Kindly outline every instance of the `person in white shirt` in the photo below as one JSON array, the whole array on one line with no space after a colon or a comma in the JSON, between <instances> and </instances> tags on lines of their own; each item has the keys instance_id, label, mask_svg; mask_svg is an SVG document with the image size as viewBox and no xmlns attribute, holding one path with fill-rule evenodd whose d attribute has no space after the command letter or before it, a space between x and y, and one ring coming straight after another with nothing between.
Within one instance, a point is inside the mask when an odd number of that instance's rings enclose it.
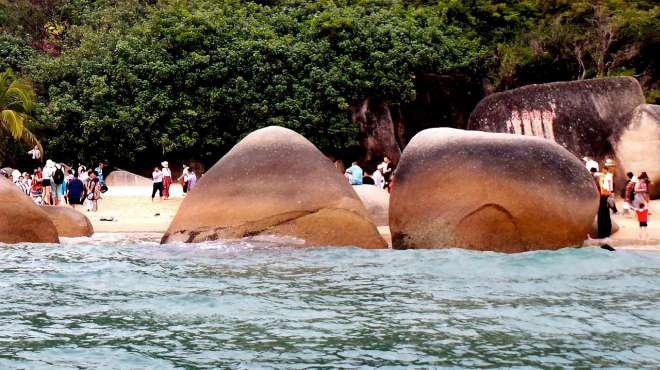
<instances>
[{"instance_id":1,"label":"person in white shirt","mask_svg":"<svg viewBox=\"0 0 660 370\"><path fill-rule=\"evenodd\" d=\"M153 184L152 195L151 194L152 201L154 200L156 192L160 193L159 194L159 197L162 201L163 193L163 174L158 167L155 167L153 172L152 175Z\"/></svg>"},{"instance_id":2,"label":"person in white shirt","mask_svg":"<svg viewBox=\"0 0 660 370\"><path fill-rule=\"evenodd\" d=\"M383 189L384 183L384 178L381 171L382 171L382 165L378 165L376 171L373 172L372 177L374 181L375 186L380 189Z\"/></svg>"},{"instance_id":3,"label":"person in white shirt","mask_svg":"<svg viewBox=\"0 0 660 370\"><path fill-rule=\"evenodd\" d=\"M46 165L43 169L42 174L43 198L44 204L49 205L53 205L51 197L52 191L52 177L54 173L55 169L55 163L50 159L46 161Z\"/></svg>"},{"instance_id":4,"label":"person in white shirt","mask_svg":"<svg viewBox=\"0 0 660 370\"><path fill-rule=\"evenodd\" d=\"M40 160L41 158L41 151L40 151L38 146L35 146L33 149L27 152L30 155L33 160Z\"/></svg>"},{"instance_id":5,"label":"person in white shirt","mask_svg":"<svg viewBox=\"0 0 660 370\"><path fill-rule=\"evenodd\" d=\"M591 168L595 168L597 173L598 172L600 171L598 162L597 162L589 157L586 156L582 158L585 163L585 166L587 170L591 170Z\"/></svg>"}]
</instances>

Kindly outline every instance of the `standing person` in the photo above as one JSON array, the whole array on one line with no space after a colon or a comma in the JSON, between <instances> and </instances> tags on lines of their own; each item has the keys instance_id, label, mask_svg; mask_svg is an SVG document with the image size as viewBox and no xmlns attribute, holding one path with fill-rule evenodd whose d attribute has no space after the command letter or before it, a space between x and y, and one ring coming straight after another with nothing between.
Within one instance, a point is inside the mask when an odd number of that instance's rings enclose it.
<instances>
[{"instance_id":1,"label":"standing person","mask_svg":"<svg viewBox=\"0 0 660 370\"><path fill-rule=\"evenodd\" d=\"M31 186L31 196L34 202L39 205L43 205L43 200L42 171L40 167L34 170L34 175L32 179Z\"/></svg>"},{"instance_id":2,"label":"standing person","mask_svg":"<svg viewBox=\"0 0 660 370\"><path fill-rule=\"evenodd\" d=\"M642 241L648 239L648 208L646 208L645 203L640 203L639 208L635 209L635 210L639 224L639 236Z\"/></svg>"},{"instance_id":3,"label":"standing person","mask_svg":"<svg viewBox=\"0 0 660 370\"><path fill-rule=\"evenodd\" d=\"M622 196L624 200L624 214L627 214L629 211L634 209L633 204L635 191L634 191L637 180L632 172L627 172L627 178L628 178L623 191Z\"/></svg>"},{"instance_id":4,"label":"standing person","mask_svg":"<svg viewBox=\"0 0 660 370\"><path fill-rule=\"evenodd\" d=\"M65 197L68 201L68 203L74 210L76 205L81 205L85 189L85 185L83 183L78 177L78 173L73 173L70 180L66 183L66 190Z\"/></svg>"},{"instance_id":5,"label":"standing person","mask_svg":"<svg viewBox=\"0 0 660 370\"><path fill-rule=\"evenodd\" d=\"M168 161L164 161L160 164L162 165L163 183L163 195L165 200L169 199L170 194L169 193L170 187L172 183L172 176Z\"/></svg>"},{"instance_id":6,"label":"standing person","mask_svg":"<svg viewBox=\"0 0 660 370\"><path fill-rule=\"evenodd\" d=\"M384 178L381 171L382 171L382 165L378 165L376 171L373 172L372 177L374 181L374 185L380 189L383 189L384 183Z\"/></svg>"},{"instance_id":7,"label":"standing person","mask_svg":"<svg viewBox=\"0 0 660 370\"><path fill-rule=\"evenodd\" d=\"M349 181L350 180L350 185L362 185L363 183L363 170L359 167L357 162L352 162L352 166L347 169L346 173L350 175Z\"/></svg>"},{"instance_id":8,"label":"standing person","mask_svg":"<svg viewBox=\"0 0 660 370\"><path fill-rule=\"evenodd\" d=\"M601 177L601 188L607 190L608 196L608 205L612 210L614 214L618 213L614 197L614 177L611 171L611 165L608 159L604 167L604 171Z\"/></svg>"},{"instance_id":9,"label":"standing person","mask_svg":"<svg viewBox=\"0 0 660 370\"><path fill-rule=\"evenodd\" d=\"M105 184L104 179L104 167L105 167L104 163L100 162L99 162L98 166L95 170L97 177L98 180L100 185L104 185Z\"/></svg>"},{"instance_id":10,"label":"standing person","mask_svg":"<svg viewBox=\"0 0 660 370\"><path fill-rule=\"evenodd\" d=\"M383 162L381 163L383 178L384 176L385 188L389 189L392 176L394 169L392 164L389 158L388 157L384 157Z\"/></svg>"},{"instance_id":11,"label":"standing person","mask_svg":"<svg viewBox=\"0 0 660 370\"><path fill-rule=\"evenodd\" d=\"M194 171L195 170L189 170L189 172L187 184L187 190L188 192L192 191L196 184L197 179L196 174Z\"/></svg>"},{"instance_id":12,"label":"standing person","mask_svg":"<svg viewBox=\"0 0 660 370\"><path fill-rule=\"evenodd\" d=\"M55 165L55 169L53 173L52 178L51 185L52 189L51 191L54 205L58 205L60 197L61 192L61 188L64 186L65 178L64 172L60 163Z\"/></svg>"},{"instance_id":13,"label":"standing person","mask_svg":"<svg viewBox=\"0 0 660 370\"><path fill-rule=\"evenodd\" d=\"M91 211L95 212L98 211L98 200L100 197L100 181L97 177L96 171L90 171L88 173L88 179L85 187L86 193L87 211Z\"/></svg>"},{"instance_id":14,"label":"standing person","mask_svg":"<svg viewBox=\"0 0 660 370\"><path fill-rule=\"evenodd\" d=\"M635 192L634 205L637 209L641 203L649 204L650 199L649 194L649 185L648 176L646 172L642 172L638 177L638 182L635 187Z\"/></svg>"},{"instance_id":15,"label":"standing person","mask_svg":"<svg viewBox=\"0 0 660 370\"><path fill-rule=\"evenodd\" d=\"M40 151L38 146L35 146L34 148L27 152L27 154L29 154L34 161L40 161L41 159L41 151Z\"/></svg>"},{"instance_id":16,"label":"standing person","mask_svg":"<svg viewBox=\"0 0 660 370\"><path fill-rule=\"evenodd\" d=\"M42 173L42 177L41 184L43 188L43 201L45 205L52 205L51 193L52 189L52 178L55 169L53 160L48 159Z\"/></svg>"},{"instance_id":17,"label":"standing person","mask_svg":"<svg viewBox=\"0 0 660 370\"><path fill-rule=\"evenodd\" d=\"M188 187L189 167L187 167L184 163L183 168L182 174L178 179L178 180L182 186L184 195L188 192Z\"/></svg>"},{"instance_id":18,"label":"standing person","mask_svg":"<svg viewBox=\"0 0 660 370\"><path fill-rule=\"evenodd\" d=\"M156 192L160 193L159 194L159 197L162 201L163 195L163 174L158 167L155 167L153 172L152 175L152 179L153 183L151 199L154 200Z\"/></svg>"}]
</instances>

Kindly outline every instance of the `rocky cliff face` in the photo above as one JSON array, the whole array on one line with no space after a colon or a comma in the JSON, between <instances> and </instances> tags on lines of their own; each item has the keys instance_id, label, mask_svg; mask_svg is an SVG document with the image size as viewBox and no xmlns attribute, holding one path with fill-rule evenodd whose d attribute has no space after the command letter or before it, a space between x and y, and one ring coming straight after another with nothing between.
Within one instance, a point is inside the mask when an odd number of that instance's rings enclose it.
<instances>
[{"instance_id":1,"label":"rocky cliff face","mask_svg":"<svg viewBox=\"0 0 660 370\"><path fill-rule=\"evenodd\" d=\"M490 95L480 102L470 116L467 128L473 130L508 133L530 136L538 136L555 141L578 157L589 156L601 161L615 156L614 147L631 120L634 109L645 101L639 83L631 76L605 79L550 83L528 86Z\"/></svg>"},{"instance_id":2,"label":"rocky cliff face","mask_svg":"<svg viewBox=\"0 0 660 370\"><path fill-rule=\"evenodd\" d=\"M422 74L416 77L416 95L414 100L408 103L401 104L388 102L380 99L368 98L359 104L354 105L352 109L352 121L360 127L359 142L366 152L364 162L369 167L373 167L382 160L383 156L387 156L396 164L400 158L401 152L411 138L420 131L428 128L439 127L445 127L465 129L468 123L469 113L485 95L492 91L491 85L487 81L462 74L450 75Z\"/></svg>"}]
</instances>

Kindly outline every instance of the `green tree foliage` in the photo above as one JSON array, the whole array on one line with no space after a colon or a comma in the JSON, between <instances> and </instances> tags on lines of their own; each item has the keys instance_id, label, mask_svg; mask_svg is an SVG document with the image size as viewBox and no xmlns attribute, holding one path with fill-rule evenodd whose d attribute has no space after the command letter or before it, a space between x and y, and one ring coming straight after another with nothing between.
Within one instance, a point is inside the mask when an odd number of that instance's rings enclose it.
<instances>
[{"instance_id":1,"label":"green tree foliage","mask_svg":"<svg viewBox=\"0 0 660 370\"><path fill-rule=\"evenodd\" d=\"M32 88L26 83L16 77L12 70L8 69L0 75L0 140L4 136L10 136L15 140L19 140L31 146L37 146L43 151L39 142L29 128L30 122L34 120L31 115L35 102L35 97Z\"/></svg>"},{"instance_id":2,"label":"green tree foliage","mask_svg":"<svg viewBox=\"0 0 660 370\"><path fill-rule=\"evenodd\" d=\"M650 103L659 100L660 6L651 0L443 0L329 0L313 1L291 0L0 0L0 68L11 67L33 81L40 99L35 115L46 125L47 149L68 161L93 161L104 159L124 165L146 167L165 156L172 160L193 158L212 163L250 131L268 125L287 126L303 134L328 153L355 145L357 127L350 122L351 109L368 97L395 104L408 102L415 97L415 76L422 74L471 73L479 79L487 75L499 91L531 83L632 74L641 81Z\"/></svg>"},{"instance_id":3,"label":"green tree foliage","mask_svg":"<svg viewBox=\"0 0 660 370\"><path fill-rule=\"evenodd\" d=\"M49 142L49 148L59 153L90 153L90 160L106 158L119 162L154 161L166 154L180 158L188 156L210 161L216 160L243 136L255 129L270 125L282 125L301 133L325 151L344 148L355 143L356 127L350 123L350 106L374 96L396 102L407 101L415 95L413 77L416 73L449 71L467 66L479 57L481 50L478 42L465 37L456 29L445 25L439 12L397 4L388 7L384 4L336 6L333 2L321 3L298 2L276 7L253 3L204 1L188 2L181 1L151 7L135 2L102 10L94 23L70 27L66 41L67 47L59 58L43 58L30 73L43 89L45 98L44 119L56 128ZM125 21L138 11L145 14L138 22Z\"/></svg>"}]
</instances>

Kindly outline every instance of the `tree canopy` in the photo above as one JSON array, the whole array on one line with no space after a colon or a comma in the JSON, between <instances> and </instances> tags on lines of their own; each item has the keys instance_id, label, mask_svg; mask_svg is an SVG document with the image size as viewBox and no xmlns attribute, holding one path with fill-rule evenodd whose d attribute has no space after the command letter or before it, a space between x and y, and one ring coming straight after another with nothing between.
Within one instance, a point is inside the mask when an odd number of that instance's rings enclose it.
<instances>
[{"instance_id":1,"label":"tree canopy","mask_svg":"<svg viewBox=\"0 0 660 370\"><path fill-rule=\"evenodd\" d=\"M554 0L497 1L485 0L404 1L400 0L319 1L147 0L46 1L22 0L0 4L0 68L12 67L34 83L40 100L35 114L46 126L46 151L55 152L65 161L109 160L116 163L142 163L146 167L162 158L197 159L212 163L251 130L270 125L283 125L303 134L328 154L356 144L357 127L351 123L351 107L370 97L397 104L415 99L415 76L426 73L449 74L460 72L489 77L499 90L530 83L629 74L645 80L650 102L659 97L657 64L660 8L655 2L614 0L598 2Z\"/></svg>"}]
</instances>

